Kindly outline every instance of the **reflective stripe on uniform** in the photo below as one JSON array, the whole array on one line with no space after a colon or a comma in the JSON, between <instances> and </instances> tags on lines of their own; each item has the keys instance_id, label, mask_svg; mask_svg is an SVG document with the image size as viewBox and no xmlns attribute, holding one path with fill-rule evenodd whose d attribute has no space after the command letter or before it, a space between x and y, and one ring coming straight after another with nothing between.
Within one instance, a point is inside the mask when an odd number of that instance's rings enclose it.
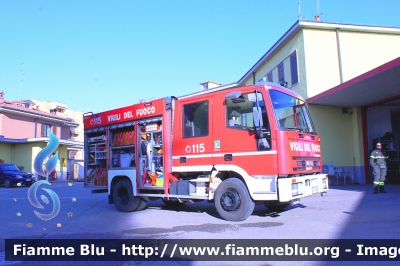
<instances>
[{"instance_id":1,"label":"reflective stripe on uniform","mask_svg":"<svg viewBox=\"0 0 400 266\"><path fill-rule=\"evenodd\" d=\"M389 157L387 156L375 156L371 155L370 158L375 159L386 159Z\"/></svg>"},{"instance_id":2,"label":"reflective stripe on uniform","mask_svg":"<svg viewBox=\"0 0 400 266\"><path fill-rule=\"evenodd\" d=\"M384 186L384 182L379 182L380 187L381 186Z\"/></svg>"}]
</instances>

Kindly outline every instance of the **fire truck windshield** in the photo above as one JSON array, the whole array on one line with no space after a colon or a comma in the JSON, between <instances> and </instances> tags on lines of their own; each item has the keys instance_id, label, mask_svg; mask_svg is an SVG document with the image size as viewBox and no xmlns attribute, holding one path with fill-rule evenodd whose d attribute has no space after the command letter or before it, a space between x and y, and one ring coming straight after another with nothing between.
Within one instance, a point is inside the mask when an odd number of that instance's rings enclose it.
<instances>
[{"instance_id":1,"label":"fire truck windshield","mask_svg":"<svg viewBox=\"0 0 400 266\"><path fill-rule=\"evenodd\" d=\"M275 115L276 120L280 129L285 130L297 131L311 133L315 133L311 118L308 111L307 107L304 101L279 91L274 90L270 90L270 95Z\"/></svg>"}]
</instances>

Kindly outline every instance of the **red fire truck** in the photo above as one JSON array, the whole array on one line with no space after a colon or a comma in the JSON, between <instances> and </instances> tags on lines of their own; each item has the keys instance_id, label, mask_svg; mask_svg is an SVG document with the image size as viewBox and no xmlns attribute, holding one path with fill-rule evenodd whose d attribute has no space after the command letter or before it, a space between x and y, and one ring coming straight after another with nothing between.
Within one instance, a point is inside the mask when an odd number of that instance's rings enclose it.
<instances>
[{"instance_id":1,"label":"red fire truck","mask_svg":"<svg viewBox=\"0 0 400 266\"><path fill-rule=\"evenodd\" d=\"M148 199L162 199L166 205L178 205L199 200L213 201L218 212L223 219L234 221L246 220L252 213L256 203L262 203L271 210L280 211L301 198L318 193L325 195L328 188L327 176L321 173L321 161L320 138L316 133L305 102L301 96L290 90L271 83L264 82L256 85L223 89L214 89L203 91L180 97L167 97L138 103L128 106L95 114L91 113L84 114L85 140L85 186L104 190L108 192L109 204L114 203L117 210L124 212L141 210L146 207Z\"/></svg>"}]
</instances>

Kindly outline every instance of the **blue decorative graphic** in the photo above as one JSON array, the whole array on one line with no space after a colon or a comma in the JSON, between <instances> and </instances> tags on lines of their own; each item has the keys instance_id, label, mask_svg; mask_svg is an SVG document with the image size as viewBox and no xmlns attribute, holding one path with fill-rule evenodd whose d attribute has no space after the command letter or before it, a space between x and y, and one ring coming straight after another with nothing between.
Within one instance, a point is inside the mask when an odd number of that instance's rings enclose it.
<instances>
[{"instance_id":1,"label":"blue decorative graphic","mask_svg":"<svg viewBox=\"0 0 400 266\"><path fill-rule=\"evenodd\" d=\"M43 188L41 189L45 191L50 195L50 199L51 198L53 203L53 207L51 213L47 214L43 214L39 212L35 211L34 212L39 219L46 220L46 221L51 219L58 215L58 214L60 210L60 201L58 195L53 191L49 189ZM36 182L29 188L28 193L28 198L30 202L33 206L37 208L44 209L44 207L40 203L37 198L36 195L38 187L43 184L51 185L48 181L42 180L37 182ZM45 204L49 204L49 200L45 195L41 195L41 199Z\"/></svg>"},{"instance_id":2,"label":"blue decorative graphic","mask_svg":"<svg viewBox=\"0 0 400 266\"><path fill-rule=\"evenodd\" d=\"M45 165L45 172L43 169L43 164L48 157L56 150L59 144L58 138L49 130L48 131L49 141L46 147L39 152L35 158L34 163L34 170L39 174L37 175L46 176L46 180L42 180L34 183L28 190L28 198L31 204L35 207L40 209L44 209L44 208L36 196L37 190L40 185L44 184L51 185L48 181L48 177L50 173L54 170L58 161L58 151L52 157L48 159ZM50 189L42 188L50 197L53 203L53 207L51 213L47 214L43 214L39 212L35 211L34 212L37 216L39 218L46 221L51 219L58 215L60 208L60 201L58 196L55 192ZM49 204L49 199L45 195L41 195L40 199L44 204Z\"/></svg>"},{"instance_id":3,"label":"blue decorative graphic","mask_svg":"<svg viewBox=\"0 0 400 266\"><path fill-rule=\"evenodd\" d=\"M48 145L38 153L34 161L34 168L37 173L42 176L46 176L46 180L48 181L48 176L54 169L58 161L58 152L55 153L53 157L49 158L45 164L46 172L44 172L43 167L43 163L49 155L51 155L57 148L59 144L59 141L57 137L49 130L48 129L49 140Z\"/></svg>"}]
</instances>

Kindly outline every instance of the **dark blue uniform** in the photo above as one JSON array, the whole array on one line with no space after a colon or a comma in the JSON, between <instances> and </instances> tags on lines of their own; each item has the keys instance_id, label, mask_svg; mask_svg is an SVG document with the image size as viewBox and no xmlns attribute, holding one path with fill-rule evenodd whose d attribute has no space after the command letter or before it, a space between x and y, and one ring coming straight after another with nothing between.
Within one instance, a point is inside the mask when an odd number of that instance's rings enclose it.
<instances>
[{"instance_id":1,"label":"dark blue uniform","mask_svg":"<svg viewBox=\"0 0 400 266\"><path fill-rule=\"evenodd\" d=\"M374 194L378 193L378 186L379 188L379 192L382 193L387 193L384 189L385 179L387 171L386 164L386 160L388 157L379 149L372 151L370 158L370 164L373 168L374 179L373 184L374 190Z\"/></svg>"}]
</instances>

